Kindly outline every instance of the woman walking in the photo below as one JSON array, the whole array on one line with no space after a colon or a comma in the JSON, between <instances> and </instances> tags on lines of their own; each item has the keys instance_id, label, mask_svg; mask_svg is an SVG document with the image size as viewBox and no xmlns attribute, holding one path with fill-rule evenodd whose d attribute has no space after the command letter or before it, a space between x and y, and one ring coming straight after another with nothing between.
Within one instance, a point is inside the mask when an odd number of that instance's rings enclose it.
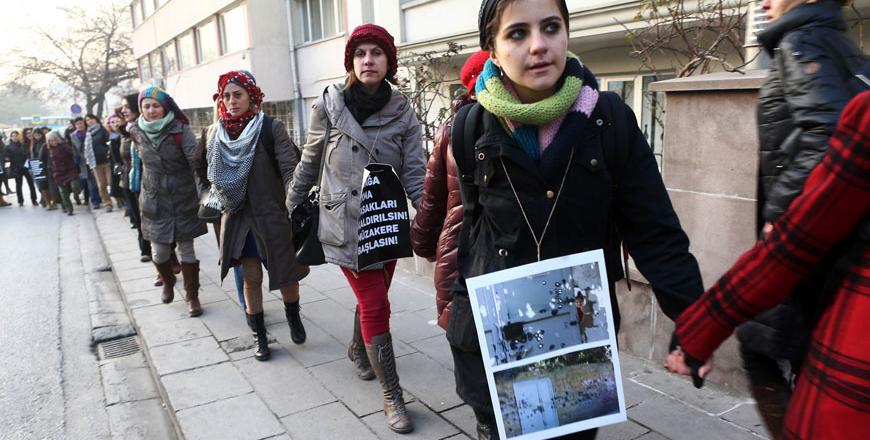
<instances>
[{"instance_id":1,"label":"woman walking","mask_svg":"<svg viewBox=\"0 0 870 440\"><path fill-rule=\"evenodd\" d=\"M599 92L595 76L568 50L568 9L564 0L484 0L479 15L480 46L492 53L475 85L478 103L464 108L454 119L453 151L460 175L464 215L459 241L459 279L454 285L453 311L446 331L454 359L458 394L476 413L479 438L498 438L498 434L465 279L530 263L596 249L604 252L615 325L620 326L614 283L621 278L620 241L624 240L642 273L649 281L664 312L673 319L703 292L699 270L665 189L654 158L631 110L616 94ZM594 439L596 430L574 434L571 438ZM475 139L464 139L466 123L473 129Z\"/></svg>"},{"instance_id":2,"label":"woman walking","mask_svg":"<svg viewBox=\"0 0 870 440\"><path fill-rule=\"evenodd\" d=\"M457 244L463 213L456 166L450 146L450 133L452 126L452 117L437 130L435 137L435 144L428 161L421 204L414 218L411 230L412 245L416 254L435 262L434 282L436 290L436 309L438 325L446 330L452 307L453 296L451 288L458 274L457 261ZM454 115L461 107L474 102L474 87L476 80L489 56L489 52L481 50L470 56L460 71L460 79L467 90L453 101L452 108Z\"/></svg>"},{"instance_id":3,"label":"woman walking","mask_svg":"<svg viewBox=\"0 0 870 440\"><path fill-rule=\"evenodd\" d=\"M98 117L92 114L85 115L85 122L87 126L87 131L84 148L86 161L93 175L99 197L107 212L111 212L113 208L111 200L108 191L108 187L110 180L109 157L108 150L109 134Z\"/></svg>"},{"instance_id":4,"label":"woman walking","mask_svg":"<svg viewBox=\"0 0 870 440\"><path fill-rule=\"evenodd\" d=\"M262 267L265 266L269 274L269 290L281 290L292 341L297 344L305 343L306 335L300 315L299 281L309 273L308 267L297 263L291 238L292 231L286 204L286 193L293 179L293 173L298 162L298 154L281 121L265 115L260 109L264 95L248 71L231 71L219 77L216 98L220 120L207 131L206 150L208 166L208 180L212 183L209 205L222 209L220 233L221 280L226 276L231 267L242 266L244 299L248 323L255 334L257 345L254 357L262 362L271 358L263 312Z\"/></svg>"},{"instance_id":5,"label":"woman walking","mask_svg":"<svg viewBox=\"0 0 870 440\"><path fill-rule=\"evenodd\" d=\"M136 125L139 117L138 94L134 93L125 96L121 109L121 114L125 122L120 126L119 131L122 137L119 152L124 165L120 184L124 188L126 201L129 207L131 227L137 230L140 253L140 262L151 262L151 243L142 235L141 220L141 213L138 199L141 188L141 182L142 166L135 143L130 133L131 128Z\"/></svg>"},{"instance_id":6,"label":"woman walking","mask_svg":"<svg viewBox=\"0 0 870 440\"><path fill-rule=\"evenodd\" d=\"M50 183L53 181L51 174L50 160L48 160L48 155L44 133L42 129L33 130L31 147L30 149L31 153L30 160L38 161L42 168L41 175L37 176L34 173L35 171L32 166L30 169L32 177L34 178L35 184L41 195L40 204L48 210L57 210L56 203L53 196Z\"/></svg>"},{"instance_id":7,"label":"woman walking","mask_svg":"<svg viewBox=\"0 0 870 440\"><path fill-rule=\"evenodd\" d=\"M75 152L72 146L63 136L59 131L50 131L47 136L47 152L50 163L51 161L52 176L61 194L61 203L64 212L71 216L74 214L74 208L70 199L70 195L78 191L79 177L79 171L78 166L74 163Z\"/></svg>"},{"instance_id":8,"label":"woman walking","mask_svg":"<svg viewBox=\"0 0 870 440\"><path fill-rule=\"evenodd\" d=\"M108 167L110 174L110 178L108 195L115 200L115 205L120 208L124 208L124 215L129 217L124 200L124 192L121 187L120 183L123 173L124 164L120 154L121 139L120 128L125 124L120 114L121 109L119 107L107 120L106 130L109 134L108 149Z\"/></svg>"},{"instance_id":9,"label":"woman walking","mask_svg":"<svg viewBox=\"0 0 870 440\"><path fill-rule=\"evenodd\" d=\"M15 181L17 199L19 206L23 206L24 202L24 194L22 186L22 179L26 180L30 193L30 198L33 206L37 206L37 195L32 178L27 168L26 164L30 156L29 144L30 140L30 129L25 129L20 133L14 130L10 135L10 143L7 145L5 153L9 163L9 172Z\"/></svg>"},{"instance_id":10,"label":"woman walking","mask_svg":"<svg viewBox=\"0 0 870 440\"><path fill-rule=\"evenodd\" d=\"M346 83L330 86L314 104L308 136L299 165L295 171L289 201L291 207L301 204L314 184L320 184L321 202L318 236L322 244L326 261L340 266L357 298L358 303L349 355L360 378L367 380L376 374L381 384L387 423L394 432L406 433L414 429L406 410L397 373L389 324L390 312L388 292L395 267L395 261L364 270L358 267L357 250L361 190L364 167L371 162L391 164L401 178L409 198L415 207L419 206L425 169L419 123L407 98L391 85L397 68L396 50L393 37L378 25L366 24L356 28L346 43L344 64L347 75ZM317 181L322 165L322 177Z\"/></svg>"},{"instance_id":11,"label":"woman walking","mask_svg":"<svg viewBox=\"0 0 870 440\"><path fill-rule=\"evenodd\" d=\"M143 167L140 198L141 214L141 225L143 237L151 242L152 260L163 281L162 302L171 303L174 297L174 287L176 280L170 257L173 242L177 243L189 316L198 316L203 313L198 299L199 283L199 262L196 258L193 239L207 233L206 225L197 217L199 203L198 190L194 177L194 168L197 164L196 141L186 117L169 94L157 87L148 87L140 92L137 102L142 115L131 129L132 136L137 139Z\"/></svg>"}]
</instances>

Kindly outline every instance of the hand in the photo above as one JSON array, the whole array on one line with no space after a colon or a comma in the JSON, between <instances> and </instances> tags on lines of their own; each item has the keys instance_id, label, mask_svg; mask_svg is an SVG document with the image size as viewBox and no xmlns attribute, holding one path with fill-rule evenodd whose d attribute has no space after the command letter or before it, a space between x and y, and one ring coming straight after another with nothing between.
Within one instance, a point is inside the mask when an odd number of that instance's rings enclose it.
<instances>
[{"instance_id":1,"label":"hand","mask_svg":"<svg viewBox=\"0 0 870 440\"><path fill-rule=\"evenodd\" d=\"M667 356L664 367L669 371L678 374L693 376L693 383L696 388L702 388L704 378L713 371L712 362L712 357L708 360L696 370L690 367L682 348L679 346Z\"/></svg>"},{"instance_id":2,"label":"hand","mask_svg":"<svg viewBox=\"0 0 870 440\"><path fill-rule=\"evenodd\" d=\"M765 240L769 238L770 235L773 230L773 226L771 222L766 222L763 227L762 231L762 235Z\"/></svg>"}]
</instances>

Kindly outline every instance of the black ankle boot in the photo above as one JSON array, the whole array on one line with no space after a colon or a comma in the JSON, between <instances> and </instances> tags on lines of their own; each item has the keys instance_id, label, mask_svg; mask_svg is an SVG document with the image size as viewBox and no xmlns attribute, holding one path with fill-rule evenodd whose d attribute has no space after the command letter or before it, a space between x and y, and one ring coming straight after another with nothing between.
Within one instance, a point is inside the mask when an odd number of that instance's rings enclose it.
<instances>
[{"instance_id":1,"label":"black ankle boot","mask_svg":"<svg viewBox=\"0 0 870 440\"><path fill-rule=\"evenodd\" d=\"M259 361L265 361L270 359L271 355L271 351L268 345L268 337L264 320L264 312L260 312L256 314L246 314L249 327L253 330L256 347L254 354L255 359Z\"/></svg>"},{"instance_id":2,"label":"black ankle boot","mask_svg":"<svg viewBox=\"0 0 870 440\"><path fill-rule=\"evenodd\" d=\"M284 302L285 309L285 313L288 323L290 329L291 339L295 344L301 344L305 342L307 336L300 315L300 308L299 299L293 303Z\"/></svg>"}]
</instances>

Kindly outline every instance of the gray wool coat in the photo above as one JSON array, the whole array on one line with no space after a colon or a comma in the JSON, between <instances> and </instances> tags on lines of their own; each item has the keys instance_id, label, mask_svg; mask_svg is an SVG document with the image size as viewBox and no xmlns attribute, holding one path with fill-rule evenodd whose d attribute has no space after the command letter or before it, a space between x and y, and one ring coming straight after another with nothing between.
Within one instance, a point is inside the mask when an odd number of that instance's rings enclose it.
<instances>
[{"instance_id":1,"label":"gray wool coat","mask_svg":"<svg viewBox=\"0 0 870 440\"><path fill-rule=\"evenodd\" d=\"M204 191L203 182L197 182L194 176L194 169L199 165L196 147L196 138L188 125L182 125L177 119L167 127L155 146L138 126L134 125L131 129L131 133L137 141L143 169L139 201L141 212L141 227L144 238L150 241L160 243L168 243L191 240L207 233L207 226L198 218L199 194ZM181 145L176 144L176 133L181 133Z\"/></svg>"},{"instance_id":2,"label":"gray wool coat","mask_svg":"<svg viewBox=\"0 0 870 440\"><path fill-rule=\"evenodd\" d=\"M403 183L407 194L414 207L418 208L422 195L426 164L422 149L421 128L407 97L394 88L391 99L384 108L359 125L345 105L344 95L341 85L331 85L313 105L307 140L303 148L301 161L296 168L287 200L288 207L292 208L302 203L313 186L319 183L321 190L318 237L323 246L326 261L353 270L358 270L357 248L361 189L364 167L371 162L391 164ZM322 160L324 164L322 178L317 182Z\"/></svg>"}]
</instances>

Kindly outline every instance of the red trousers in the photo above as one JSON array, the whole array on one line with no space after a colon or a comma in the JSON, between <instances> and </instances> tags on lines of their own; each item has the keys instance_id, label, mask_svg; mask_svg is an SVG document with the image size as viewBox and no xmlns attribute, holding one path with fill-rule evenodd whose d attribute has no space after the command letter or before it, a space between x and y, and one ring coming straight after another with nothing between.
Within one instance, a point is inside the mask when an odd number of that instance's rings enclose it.
<instances>
[{"instance_id":1,"label":"red trousers","mask_svg":"<svg viewBox=\"0 0 870 440\"><path fill-rule=\"evenodd\" d=\"M384 268L357 272L344 268L342 270L357 298L361 329L363 339L366 344L371 343L371 338L389 332L390 306L388 296L388 292L393 276L397 261L386 263Z\"/></svg>"}]
</instances>

